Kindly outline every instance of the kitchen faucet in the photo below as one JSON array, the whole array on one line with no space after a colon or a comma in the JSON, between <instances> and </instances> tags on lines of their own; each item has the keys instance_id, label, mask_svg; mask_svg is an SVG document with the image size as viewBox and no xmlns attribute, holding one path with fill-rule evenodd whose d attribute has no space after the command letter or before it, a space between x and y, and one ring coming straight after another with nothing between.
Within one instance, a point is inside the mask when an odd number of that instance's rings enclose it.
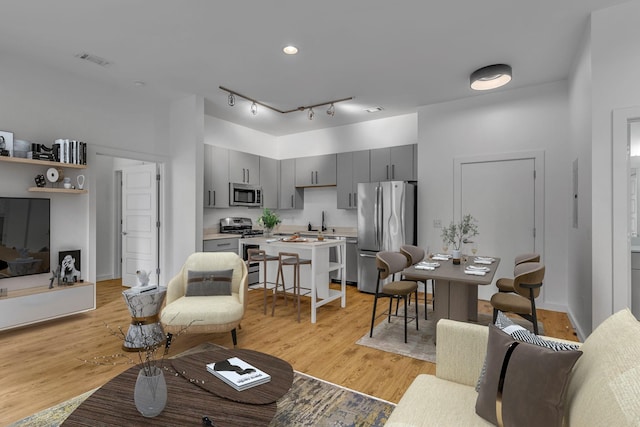
<instances>
[{"instance_id":1,"label":"kitchen faucet","mask_svg":"<svg viewBox=\"0 0 640 427\"><path fill-rule=\"evenodd\" d=\"M325 211L322 211L322 216L321 231L325 231L327 230L325 220Z\"/></svg>"}]
</instances>

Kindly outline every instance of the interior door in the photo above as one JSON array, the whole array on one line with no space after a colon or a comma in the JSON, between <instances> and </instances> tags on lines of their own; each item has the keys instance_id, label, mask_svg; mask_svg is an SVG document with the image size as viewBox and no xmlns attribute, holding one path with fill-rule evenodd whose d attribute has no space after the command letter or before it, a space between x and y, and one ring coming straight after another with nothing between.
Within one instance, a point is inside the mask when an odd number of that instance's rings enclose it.
<instances>
[{"instance_id":1,"label":"interior door","mask_svg":"<svg viewBox=\"0 0 640 427\"><path fill-rule=\"evenodd\" d=\"M122 286L135 286L137 282L136 270L144 270L151 273L151 277L157 274L159 254L158 241L158 185L156 167L155 163L125 167L122 172Z\"/></svg>"},{"instance_id":2,"label":"interior door","mask_svg":"<svg viewBox=\"0 0 640 427\"><path fill-rule=\"evenodd\" d=\"M543 230L536 230L536 158L514 158L512 159L486 160L471 162L461 162L459 172L460 187L459 198L460 202L454 218L458 219L465 214L470 214L477 219L479 226L479 235L473 238L478 248L478 254L501 257L501 262L495 277L513 277L514 257L518 254L541 251L536 242L536 233ZM498 290L494 286L479 286L479 298L487 300ZM470 253L470 248L463 248L464 253Z\"/></svg>"}]
</instances>

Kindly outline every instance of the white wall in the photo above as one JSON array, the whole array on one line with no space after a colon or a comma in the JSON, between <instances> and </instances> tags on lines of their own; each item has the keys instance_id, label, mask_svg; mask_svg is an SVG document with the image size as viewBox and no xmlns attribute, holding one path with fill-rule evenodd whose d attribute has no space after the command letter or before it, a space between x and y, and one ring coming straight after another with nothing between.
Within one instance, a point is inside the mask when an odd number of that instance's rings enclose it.
<instances>
[{"instance_id":1,"label":"white wall","mask_svg":"<svg viewBox=\"0 0 640 427\"><path fill-rule=\"evenodd\" d=\"M567 229L570 225L568 196L571 173L571 160L568 156L568 105L567 82L564 81L527 88L504 91L451 102L422 107L418 111L419 120L418 173L418 215L420 223L427 225L419 228L418 244L425 246L441 247L441 230L432 226L434 220L439 219L444 225L453 219L453 180L454 158L481 155L545 150L545 206L544 223L545 229L543 255L546 267L544 300L539 306L557 309L565 308L567 304Z\"/></svg>"},{"instance_id":2,"label":"white wall","mask_svg":"<svg viewBox=\"0 0 640 427\"><path fill-rule=\"evenodd\" d=\"M640 1L632 1L618 6L598 11L592 14L591 33L592 82L593 86L592 105L592 182L593 274L593 311L592 326L596 327L614 311L613 288L614 274L613 241L619 246L616 250L623 254L626 239L623 232L620 236L612 235L613 212L621 207L613 206L612 193L612 181L613 173L620 172L612 169L612 162L620 159L612 159L612 112L617 109L640 105L640 86L637 79L640 74L640 55L637 54L640 37L640 28L637 17L640 16ZM625 229L625 224L617 224L620 228Z\"/></svg>"},{"instance_id":3,"label":"white wall","mask_svg":"<svg viewBox=\"0 0 640 427\"><path fill-rule=\"evenodd\" d=\"M580 48L573 63L569 83L569 91L571 146L568 160L578 160L578 228L569 227L568 274L568 312L572 322L576 328L579 337L583 339L591 331L592 319L592 293L591 289L592 279L592 268L585 265L585 260L591 259L592 249L592 216L591 212L592 200L592 156L591 152L592 142L591 121L592 97L590 35L590 25L586 27Z\"/></svg>"},{"instance_id":4,"label":"white wall","mask_svg":"<svg viewBox=\"0 0 640 427\"><path fill-rule=\"evenodd\" d=\"M57 251L78 248L82 250L83 277L93 282L96 277L96 227L95 220L97 183L91 165L98 147L102 147L159 154L168 153L168 105L145 97L144 93L131 89L102 86L81 77L53 69L45 69L39 64L3 53L0 81L6 82L0 88L0 129L13 132L16 138L51 145L56 138L66 138L82 140L89 144L89 168L81 173L86 174L88 195L48 194L41 195L51 199L51 219L52 265L57 264ZM33 185L33 177L38 173L44 173L45 168L17 165L4 165L0 170L0 194L26 197L34 195L26 191L28 187ZM81 172L69 172L74 176Z\"/></svg>"}]
</instances>

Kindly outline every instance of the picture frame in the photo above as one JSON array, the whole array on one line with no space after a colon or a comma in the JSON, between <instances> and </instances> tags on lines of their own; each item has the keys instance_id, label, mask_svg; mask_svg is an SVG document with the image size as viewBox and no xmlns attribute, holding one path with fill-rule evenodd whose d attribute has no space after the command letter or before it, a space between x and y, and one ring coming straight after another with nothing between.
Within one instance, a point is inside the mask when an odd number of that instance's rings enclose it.
<instances>
[{"instance_id":1,"label":"picture frame","mask_svg":"<svg viewBox=\"0 0 640 427\"><path fill-rule=\"evenodd\" d=\"M4 156L13 157L13 146L14 136L12 132L0 131L0 155Z\"/></svg>"},{"instance_id":2,"label":"picture frame","mask_svg":"<svg viewBox=\"0 0 640 427\"><path fill-rule=\"evenodd\" d=\"M78 250L59 251L59 276L58 280L60 285L70 285L82 281L81 274L81 251Z\"/></svg>"}]
</instances>

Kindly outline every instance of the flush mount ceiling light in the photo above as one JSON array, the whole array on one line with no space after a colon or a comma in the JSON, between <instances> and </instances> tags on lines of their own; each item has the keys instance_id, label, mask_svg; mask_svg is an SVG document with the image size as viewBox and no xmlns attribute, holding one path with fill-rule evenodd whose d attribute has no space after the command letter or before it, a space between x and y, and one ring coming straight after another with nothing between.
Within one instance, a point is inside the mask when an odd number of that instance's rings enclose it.
<instances>
[{"instance_id":1,"label":"flush mount ceiling light","mask_svg":"<svg viewBox=\"0 0 640 427\"><path fill-rule=\"evenodd\" d=\"M371 113L379 112L383 110L383 108L378 106L376 107L372 107L365 109L366 112Z\"/></svg>"},{"instance_id":2,"label":"flush mount ceiling light","mask_svg":"<svg viewBox=\"0 0 640 427\"><path fill-rule=\"evenodd\" d=\"M512 77L512 70L511 66L504 64L495 64L481 68L473 72L470 77L470 84L472 89L477 90L491 90L505 85L511 81Z\"/></svg>"},{"instance_id":3,"label":"flush mount ceiling light","mask_svg":"<svg viewBox=\"0 0 640 427\"><path fill-rule=\"evenodd\" d=\"M283 52L288 55L294 55L298 53L298 48L292 45L288 45L283 48Z\"/></svg>"},{"instance_id":4,"label":"flush mount ceiling light","mask_svg":"<svg viewBox=\"0 0 640 427\"><path fill-rule=\"evenodd\" d=\"M250 110L253 115L257 115L257 106L260 105L271 110L282 114L286 114L298 111L303 111L308 110L308 116L309 120L312 120L315 114L312 108L328 105L327 115L333 117L335 114L335 108L334 104L341 102L352 100L354 97L349 97L315 104L313 105L301 106L294 109L286 110L282 110L254 99L245 95L243 95L233 90L220 86L219 87L220 89L228 93L228 105L231 106L235 105L235 97L239 97L251 102L252 102L251 108Z\"/></svg>"}]
</instances>

